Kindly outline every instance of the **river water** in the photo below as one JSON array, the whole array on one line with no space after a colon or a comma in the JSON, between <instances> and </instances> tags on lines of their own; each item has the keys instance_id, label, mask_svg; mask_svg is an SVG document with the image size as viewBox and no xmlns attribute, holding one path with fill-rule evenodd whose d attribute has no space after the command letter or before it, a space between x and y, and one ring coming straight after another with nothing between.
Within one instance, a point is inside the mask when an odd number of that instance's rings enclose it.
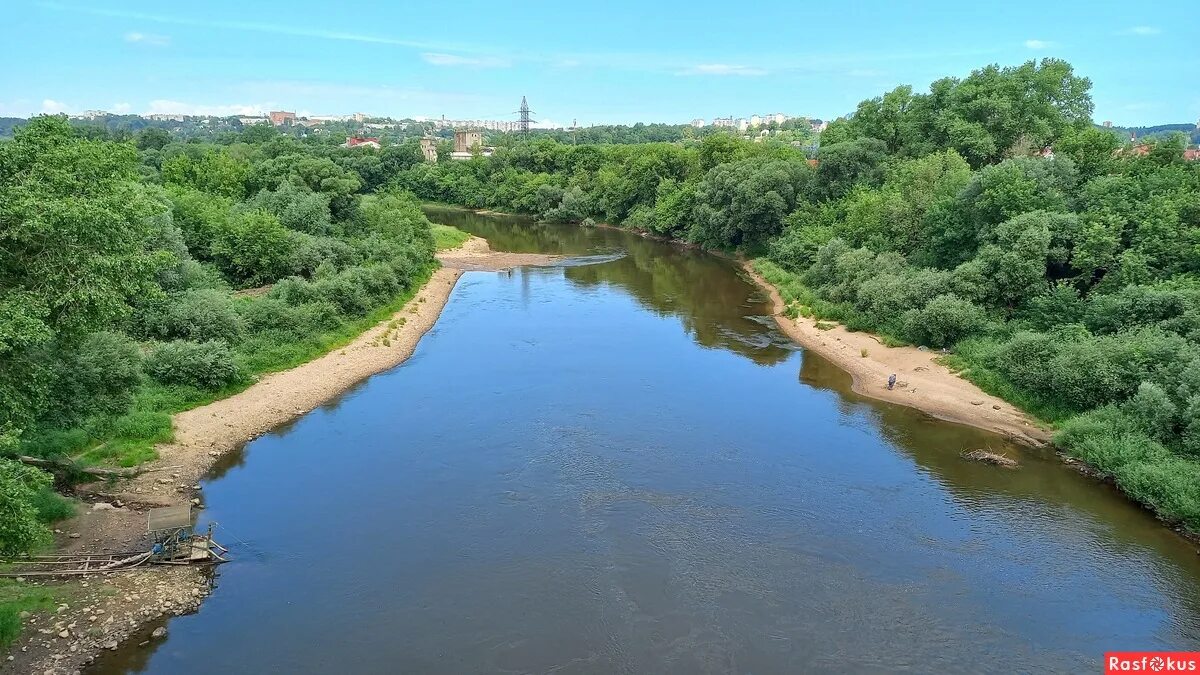
<instances>
[{"instance_id":1,"label":"river water","mask_svg":"<svg viewBox=\"0 0 1200 675\"><path fill-rule=\"evenodd\" d=\"M429 216L486 237L496 250L625 255L597 264L466 274L411 359L225 460L205 483L203 520L215 520L236 561L218 569L215 592L196 614L170 620L167 640L107 653L92 673L749 673L929 671L968 672L1099 672L1102 652L1117 649L1200 649L1200 559L1193 548L1106 486L1081 476L1042 453L1011 446L999 437L854 395L847 374L790 344L771 321L768 300L725 259L611 230L533 224L519 219L432 209ZM1007 470L965 461L961 451L986 446L1021 459L1021 469Z\"/></svg>"}]
</instances>

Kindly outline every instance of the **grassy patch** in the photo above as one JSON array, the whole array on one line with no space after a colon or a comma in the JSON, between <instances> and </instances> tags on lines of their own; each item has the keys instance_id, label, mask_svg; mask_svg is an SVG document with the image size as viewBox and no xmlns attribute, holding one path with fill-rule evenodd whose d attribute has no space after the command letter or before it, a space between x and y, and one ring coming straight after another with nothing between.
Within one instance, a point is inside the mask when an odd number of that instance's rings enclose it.
<instances>
[{"instance_id":1,"label":"grassy patch","mask_svg":"<svg viewBox=\"0 0 1200 675\"><path fill-rule=\"evenodd\" d=\"M22 627L20 613L24 611L34 612L51 610L65 598L62 589L44 586L33 586L25 582L18 582L13 579L0 578L0 650L6 649L20 634Z\"/></svg>"},{"instance_id":2,"label":"grassy patch","mask_svg":"<svg viewBox=\"0 0 1200 675\"><path fill-rule=\"evenodd\" d=\"M469 239L470 235L466 232L452 226L436 223L431 225L437 251L458 248Z\"/></svg>"},{"instance_id":3,"label":"grassy patch","mask_svg":"<svg viewBox=\"0 0 1200 675\"><path fill-rule=\"evenodd\" d=\"M1159 442L1134 429L1128 418L1114 406L1105 406L1077 416L1067 421L1054 441L1074 456L1112 477L1119 487L1132 498L1149 506L1164 519L1171 522L1181 522L1195 532L1200 532L1200 482L1195 479L1200 473L1200 461L1175 454Z\"/></svg>"},{"instance_id":4,"label":"grassy patch","mask_svg":"<svg viewBox=\"0 0 1200 675\"><path fill-rule=\"evenodd\" d=\"M1057 402L1040 398L1018 387L1002 375L986 365L989 351L993 345L991 341L985 338L963 340L955 346L955 353L940 357L940 362L984 391L1007 401L1042 421L1051 422L1061 422L1076 414Z\"/></svg>"}]
</instances>

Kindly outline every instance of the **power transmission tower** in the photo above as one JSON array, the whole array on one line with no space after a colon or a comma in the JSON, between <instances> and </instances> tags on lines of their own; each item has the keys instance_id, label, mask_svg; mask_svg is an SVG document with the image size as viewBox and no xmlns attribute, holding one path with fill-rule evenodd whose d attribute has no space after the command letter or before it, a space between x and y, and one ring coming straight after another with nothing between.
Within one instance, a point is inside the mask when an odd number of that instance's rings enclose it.
<instances>
[{"instance_id":1,"label":"power transmission tower","mask_svg":"<svg viewBox=\"0 0 1200 675\"><path fill-rule=\"evenodd\" d=\"M570 129L572 132L573 145L577 145L577 130L578 128L577 123L577 119L572 119L572 125Z\"/></svg>"},{"instance_id":2,"label":"power transmission tower","mask_svg":"<svg viewBox=\"0 0 1200 675\"><path fill-rule=\"evenodd\" d=\"M518 129L522 134L523 138L527 138L531 122L536 124L536 120L532 120L530 116L532 112L529 108L525 96L522 96L521 106L517 112L519 114Z\"/></svg>"}]
</instances>

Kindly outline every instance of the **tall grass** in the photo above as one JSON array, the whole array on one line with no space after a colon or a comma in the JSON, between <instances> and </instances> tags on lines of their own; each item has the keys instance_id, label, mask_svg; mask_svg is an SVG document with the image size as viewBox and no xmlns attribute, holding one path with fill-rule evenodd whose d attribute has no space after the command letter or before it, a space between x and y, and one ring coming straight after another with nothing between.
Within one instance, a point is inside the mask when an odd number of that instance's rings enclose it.
<instances>
[{"instance_id":1,"label":"tall grass","mask_svg":"<svg viewBox=\"0 0 1200 675\"><path fill-rule=\"evenodd\" d=\"M470 238L470 234L452 226L437 223L431 225L436 247L438 251L458 248Z\"/></svg>"}]
</instances>

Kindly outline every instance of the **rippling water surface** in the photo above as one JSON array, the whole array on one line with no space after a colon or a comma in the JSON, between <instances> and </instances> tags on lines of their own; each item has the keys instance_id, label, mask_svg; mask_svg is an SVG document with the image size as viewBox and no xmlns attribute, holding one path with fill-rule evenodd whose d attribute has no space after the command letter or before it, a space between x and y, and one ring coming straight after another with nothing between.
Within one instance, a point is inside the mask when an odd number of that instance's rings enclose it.
<instances>
[{"instance_id":1,"label":"rippling water surface","mask_svg":"<svg viewBox=\"0 0 1200 675\"><path fill-rule=\"evenodd\" d=\"M431 217L489 237L494 249L579 254L624 252L599 264L464 275L439 321L408 362L245 448L206 481L204 518L218 521L237 561L219 569L215 592L197 614L170 621L167 641L107 654L94 673L394 673L786 673L819 671L1098 672L1105 649L1200 649L1200 560L1193 549L1113 491L1046 458L979 431L930 419L915 410L863 400L849 390L849 378L825 360L794 348L774 327L765 298L726 260L610 230L538 225L515 219L432 210ZM985 445L1022 459L1016 471L966 462L960 452Z\"/></svg>"}]
</instances>

